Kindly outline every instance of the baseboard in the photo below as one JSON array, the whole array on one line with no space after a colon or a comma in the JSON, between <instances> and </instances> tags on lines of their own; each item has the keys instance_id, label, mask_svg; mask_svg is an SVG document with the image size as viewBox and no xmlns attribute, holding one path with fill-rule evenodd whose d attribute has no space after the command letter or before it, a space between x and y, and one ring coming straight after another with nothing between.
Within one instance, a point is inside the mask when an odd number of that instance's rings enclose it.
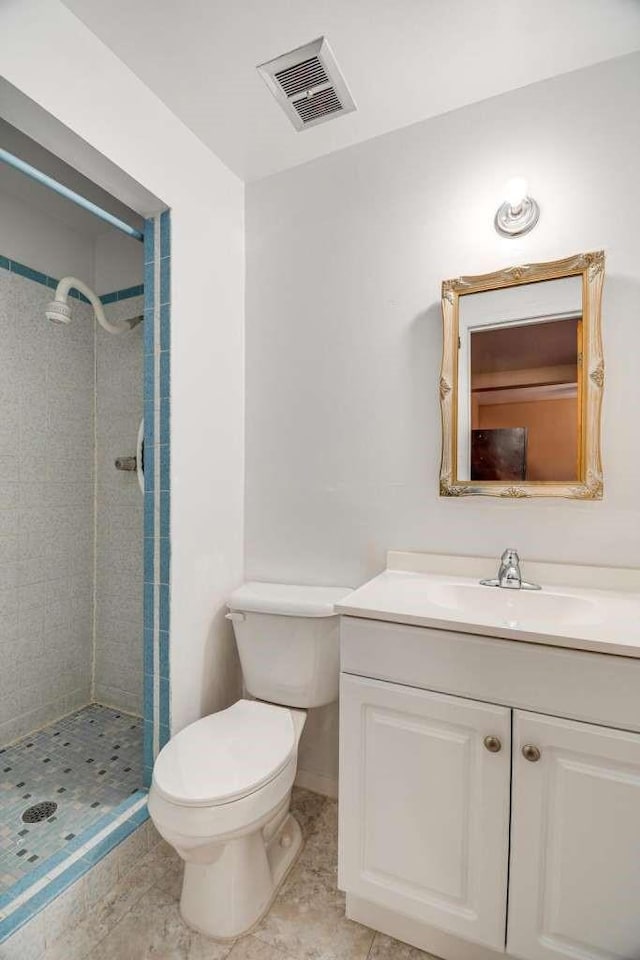
<instances>
[{"instance_id":1,"label":"baseboard","mask_svg":"<svg viewBox=\"0 0 640 960\"><path fill-rule=\"evenodd\" d=\"M302 788L321 795L334 799L338 799L338 783L337 779L311 771L302 769L298 769L295 781L295 785Z\"/></svg>"}]
</instances>

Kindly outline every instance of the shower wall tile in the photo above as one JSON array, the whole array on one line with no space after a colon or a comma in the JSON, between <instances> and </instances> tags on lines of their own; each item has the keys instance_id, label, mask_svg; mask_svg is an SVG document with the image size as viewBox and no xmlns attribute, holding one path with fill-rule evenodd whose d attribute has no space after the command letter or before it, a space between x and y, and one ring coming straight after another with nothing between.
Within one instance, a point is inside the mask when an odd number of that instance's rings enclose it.
<instances>
[{"instance_id":1,"label":"shower wall tile","mask_svg":"<svg viewBox=\"0 0 640 960\"><path fill-rule=\"evenodd\" d=\"M97 345L96 437L97 441L96 560L96 626L95 697L100 701L137 714L142 714L142 664L143 642L142 604L143 564L143 499L135 473L115 471L114 462L117 457L135 455L138 430L143 413L143 323L129 333L115 338L98 328ZM107 318L114 322L143 314L143 296L108 303L105 309Z\"/></svg>"},{"instance_id":2,"label":"shower wall tile","mask_svg":"<svg viewBox=\"0 0 640 960\"><path fill-rule=\"evenodd\" d=\"M90 307L79 302L74 304L74 323L65 328L46 323L43 310L51 295L50 288L28 272L0 270L0 479L0 744L7 743L89 701L91 694L93 647L93 603L94 379L95 363L93 317Z\"/></svg>"}]
</instances>

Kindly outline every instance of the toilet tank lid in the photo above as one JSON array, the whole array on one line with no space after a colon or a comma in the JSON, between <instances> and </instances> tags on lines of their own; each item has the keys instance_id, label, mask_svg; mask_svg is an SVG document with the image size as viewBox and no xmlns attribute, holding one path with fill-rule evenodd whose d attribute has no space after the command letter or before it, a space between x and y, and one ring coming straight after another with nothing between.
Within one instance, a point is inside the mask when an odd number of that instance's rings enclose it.
<instances>
[{"instance_id":1,"label":"toilet tank lid","mask_svg":"<svg viewBox=\"0 0 640 960\"><path fill-rule=\"evenodd\" d=\"M337 615L333 606L353 590L349 587L333 587L311 586L257 582L247 582L232 593L229 599L228 606L230 611L264 613L288 616L315 617L327 617Z\"/></svg>"}]
</instances>

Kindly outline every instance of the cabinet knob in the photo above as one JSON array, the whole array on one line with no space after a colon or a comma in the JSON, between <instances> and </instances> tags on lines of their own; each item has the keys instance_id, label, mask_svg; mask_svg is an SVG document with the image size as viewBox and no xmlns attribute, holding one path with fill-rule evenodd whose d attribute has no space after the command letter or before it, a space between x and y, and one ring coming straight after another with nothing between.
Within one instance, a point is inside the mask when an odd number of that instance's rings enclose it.
<instances>
[{"instance_id":1,"label":"cabinet knob","mask_svg":"<svg viewBox=\"0 0 640 960\"><path fill-rule=\"evenodd\" d=\"M498 737L490 735L485 737L483 742L485 747L489 752L496 753L500 751L502 746L500 739Z\"/></svg>"},{"instance_id":2,"label":"cabinet knob","mask_svg":"<svg viewBox=\"0 0 640 960\"><path fill-rule=\"evenodd\" d=\"M536 746L531 744L525 744L522 748L522 754L525 759L530 762L536 762L540 759L541 755L540 749Z\"/></svg>"}]
</instances>

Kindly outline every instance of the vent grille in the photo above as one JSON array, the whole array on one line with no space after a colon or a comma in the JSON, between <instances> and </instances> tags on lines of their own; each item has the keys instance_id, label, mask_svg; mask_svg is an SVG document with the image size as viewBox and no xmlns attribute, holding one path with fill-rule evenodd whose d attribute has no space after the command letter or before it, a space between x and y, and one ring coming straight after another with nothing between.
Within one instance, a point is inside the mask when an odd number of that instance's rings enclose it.
<instances>
[{"instance_id":1,"label":"vent grille","mask_svg":"<svg viewBox=\"0 0 640 960\"><path fill-rule=\"evenodd\" d=\"M332 87L328 87L316 93L295 101L293 104L304 124L338 111L342 110L342 104Z\"/></svg>"},{"instance_id":2,"label":"vent grille","mask_svg":"<svg viewBox=\"0 0 640 960\"><path fill-rule=\"evenodd\" d=\"M310 89L321 84L330 82L319 58L315 56L300 63L277 72L274 75L288 97L292 97L299 93L305 93Z\"/></svg>"},{"instance_id":3,"label":"vent grille","mask_svg":"<svg viewBox=\"0 0 640 960\"><path fill-rule=\"evenodd\" d=\"M356 109L356 105L336 62L326 38L321 38L259 66L258 70L297 130L302 130Z\"/></svg>"}]
</instances>

